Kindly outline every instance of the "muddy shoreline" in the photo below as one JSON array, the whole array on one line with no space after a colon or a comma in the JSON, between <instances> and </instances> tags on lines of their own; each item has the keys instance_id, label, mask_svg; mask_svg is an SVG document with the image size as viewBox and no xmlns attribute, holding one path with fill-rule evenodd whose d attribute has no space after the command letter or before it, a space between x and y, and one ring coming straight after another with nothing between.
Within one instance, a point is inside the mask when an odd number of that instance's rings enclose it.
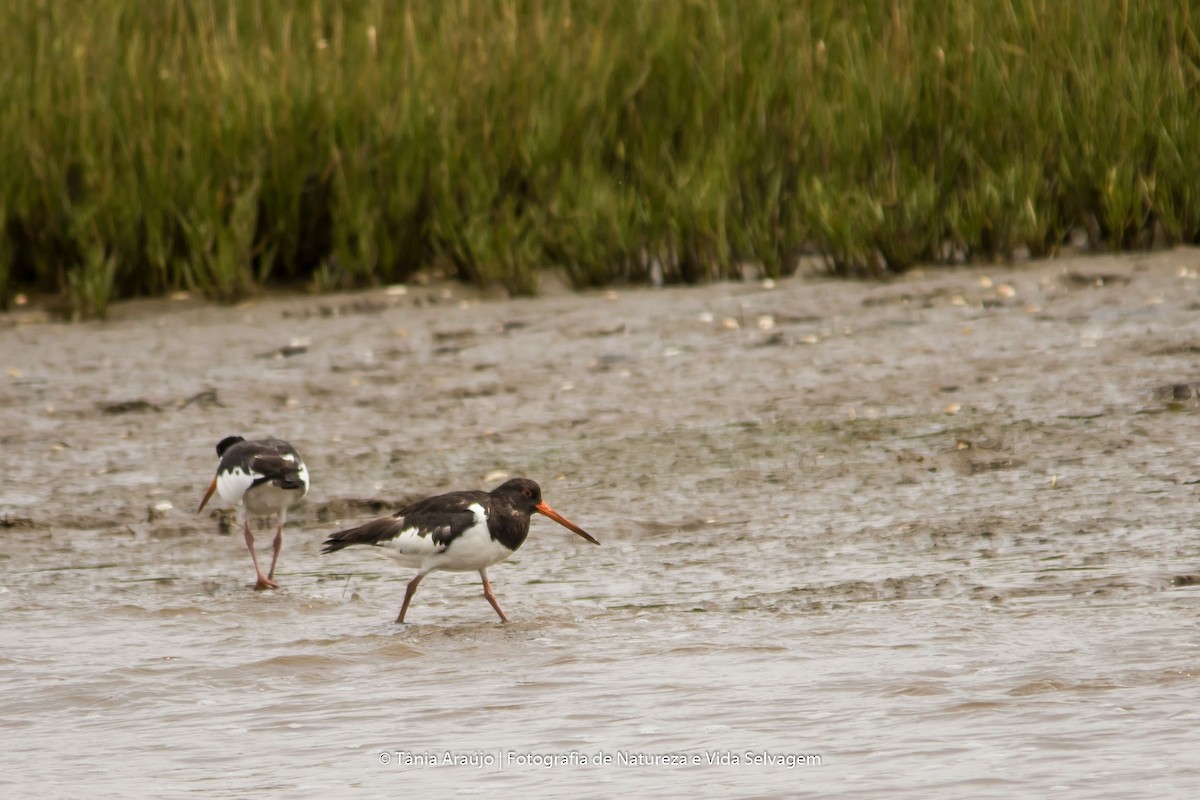
<instances>
[{"instance_id":1,"label":"muddy shoreline","mask_svg":"<svg viewBox=\"0 0 1200 800\"><path fill-rule=\"evenodd\" d=\"M1200 541L1192 534L1198 499L1200 250L1176 250L999 267L920 270L881 285L813 278L496 300L453 285L264 299L230 308L169 299L120 305L109 322L67 324L0 318L0 534L7 580L0 604L12 623L9 690L30 699L10 713L26 756L17 783L30 788L54 773L48 754L66 740L86 769L109 763L108 789L127 792L137 776L214 795L273 785L316 796L330 775L345 774L344 752L303 739L304 732L345 737L358 765L382 747L472 745L665 751L721 748L828 753L876 792L915 797L940 784L948 794L1035 791L1050 770L1064 782L1136 796L1147 786L1170 795L1198 777L1182 727L1158 723L1189 708L1179 691L1195 673L1194 647L1152 647L1194 620ZM327 532L441 490L494 486L510 474L536 478L550 503L603 541L586 551L548 524L491 577L514 626L498 627L468 577L428 579L411 626L391 626L408 574L368 554L319 555ZM292 513L275 592L253 593L249 560L224 511L194 513L215 464L214 443L228 434L286 437L302 451L313 479L308 501ZM226 771L202 774L138 736L160 724L186 731ZM416 739L401 739L375 697L340 693L351 674L405 710ZM554 794L533 772L472 778L477 788L519 787L538 797ZM1100 775L1119 743L1126 767L1140 740L1167 772L1138 768ZM435 671L454 696L413 695L402 678L408 670ZM987 770L952 755L965 737L982 737L993 756ZM901 751L878 742L864 702L906 736ZM738 776L697 772L677 776L698 791L742 785ZM634 789L653 774L600 772L604 791ZM943 784L913 782L931 752L943 752ZM768 797L793 785L796 776L763 772L753 779ZM287 724L302 726L278 762L246 752L267 753ZM1079 735L1075 749L1022 752L1011 741L1061 742ZM824 767L812 784L836 795L847 773ZM501 700L476 694L481 673L505 686ZM382 796L398 784L377 774L356 784ZM437 786L437 774L407 773L416 786ZM74 722L79 707L99 709L93 723ZM234 753L223 730L242 730ZM112 707L106 697L145 698Z\"/></svg>"},{"instance_id":2,"label":"muddy shoreline","mask_svg":"<svg viewBox=\"0 0 1200 800\"><path fill-rule=\"evenodd\" d=\"M1087 430L1091 450L1125 448L1127 440L1096 440L1102 421L1120 411L1140 416L1197 407L1193 315L1200 303L1197 251L1182 249L1139 256L1081 257L1008 268L930 269L878 285L810 278L690 288L634 289L579 294L551 285L546 297L504 301L458 285L403 287L331 296L284 295L223 308L190 298L117 303L110 322L50 323L36 310L0 315L5 466L12 474L1 505L11 524L102 530L137 520L131 508L164 494L181 511L210 466L212 442L230 432L300 438L322 472L307 513L329 519L322 504L391 484L395 501L430 485L482 484L488 473L520 469L495 456L470 469L465 452L484 442L493 455L506 438L537 449L556 439L655 434L680 426L739 424L838 427L869 442L897 440L878 449L896 451L875 480L939 469L965 475L1012 469L1041 472L1052 486L1054 468L1079 463L1078 443L1056 450L1020 446L1046 430L1041 418ZM911 425L964 432L951 451L911 454ZM98 508L76 507L81 519L48 515L47 498L97 496ZM172 512L148 523L206 530L210 525ZM435 452L450 472L424 468ZM386 466L368 478L362 457ZM760 368L727 370L731 359Z\"/></svg>"}]
</instances>

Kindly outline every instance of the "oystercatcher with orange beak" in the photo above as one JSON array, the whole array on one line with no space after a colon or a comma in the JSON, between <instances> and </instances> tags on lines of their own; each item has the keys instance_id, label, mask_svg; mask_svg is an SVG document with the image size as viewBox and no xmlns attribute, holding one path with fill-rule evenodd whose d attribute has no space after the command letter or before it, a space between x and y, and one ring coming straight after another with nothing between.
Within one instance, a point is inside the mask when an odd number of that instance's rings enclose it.
<instances>
[{"instance_id":1,"label":"oystercatcher with orange beak","mask_svg":"<svg viewBox=\"0 0 1200 800\"><path fill-rule=\"evenodd\" d=\"M481 577L485 597L505 624L509 621L494 595L487 574L487 568L508 558L524 543L529 533L531 517L534 512L545 515L593 544L599 544L598 540L543 502L540 486L531 479L510 479L492 491L458 491L422 499L387 517L375 519L360 526L332 534L325 542L323 553L331 553L353 545L370 545L380 548L403 564L418 569L417 575L409 582L396 623L403 623L411 601L420 582L428 573L438 570L462 572L477 571Z\"/></svg>"},{"instance_id":2,"label":"oystercatcher with orange beak","mask_svg":"<svg viewBox=\"0 0 1200 800\"><path fill-rule=\"evenodd\" d=\"M249 550L256 574L255 590L279 588L273 579L283 540L282 533L288 510L307 494L309 487L308 471L296 449L286 441L276 439L246 440L240 436L230 436L217 443L216 450L220 460L215 475L199 506L198 514L216 491L227 504L238 508L246 544ZM259 565L249 520L250 516L275 516L277 521L272 560L268 573L264 574Z\"/></svg>"}]
</instances>

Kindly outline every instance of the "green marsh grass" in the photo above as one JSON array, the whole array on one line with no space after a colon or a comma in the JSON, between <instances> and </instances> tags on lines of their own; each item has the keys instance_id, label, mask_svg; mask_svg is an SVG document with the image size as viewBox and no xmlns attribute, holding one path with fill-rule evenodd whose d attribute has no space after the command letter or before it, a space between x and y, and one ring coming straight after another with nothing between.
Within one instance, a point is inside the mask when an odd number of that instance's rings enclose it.
<instances>
[{"instance_id":1,"label":"green marsh grass","mask_svg":"<svg viewBox=\"0 0 1200 800\"><path fill-rule=\"evenodd\" d=\"M746 263L771 276L790 272L802 252L818 252L835 274L899 271L919 262L1053 254L1076 227L1091 231L1094 245L1116 249L1200 240L1200 45L1191 6L1140 0L928 2L693 0L674 2L515 0L429 2L230 0L97 0L84 4L5 1L0 94L0 305L19 288L63 293L77 316L99 316L113 299L188 288L227 302L255 293L266 282L304 282L319 291L401 281L424 269L529 293L541 268L561 269L579 287L626 281L703 281L740 275Z\"/></svg>"}]
</instances>

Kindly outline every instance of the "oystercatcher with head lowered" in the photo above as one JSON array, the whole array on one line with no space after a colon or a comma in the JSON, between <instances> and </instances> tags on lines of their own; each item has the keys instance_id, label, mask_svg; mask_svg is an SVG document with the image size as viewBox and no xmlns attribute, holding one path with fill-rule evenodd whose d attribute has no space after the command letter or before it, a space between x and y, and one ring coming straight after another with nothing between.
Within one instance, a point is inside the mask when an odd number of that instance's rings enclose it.
<instances>
[{"instance_id":1,"label":"oystercatcher with head lowered","mask_svg":"<svg viewBox=\"0 0 1200 800\"><path fill-rule=\"evenodd\" d=\"M256 573L255 590L278 588L273 578L283 539L282 534L288 510L306 495L309 487L308 471L296 449L290 443L278 439L246 440L240 436L230 436L218 443L216 448L220 461L211 483L199 506L198 514L216 491L226 503L238 508L246 542ZM249 521L251 515L259 516L274 515L277 519L276 535L273 544L273 555L269 572L264 575L258 562Z\"/></svg>"},{"instance_id":2,"label":"oystercatcher with head lowered","mask_svg":"<svg viewBox=\"0 0 1200 800\"><path fill-rule=\"evenodd\" d=\"M409 582L396 623L403 623L412 598L421 580L429 573L436 570L465 572L477 570L482 580L484 595L504 623L509 621L497 601L487 576L487 568L511 556L525 541L529 532L531 515L535 512L545 515L593 544L599 541L543 502L540 485L529 479L512 479L491 491L458 491L419 500L388 517L375 519L360 526L332 534L326 541L322 553L331 553L353 545L371 545L381 548L407 566L419 568L418 574Z\"/></svg>"}]
</instances>

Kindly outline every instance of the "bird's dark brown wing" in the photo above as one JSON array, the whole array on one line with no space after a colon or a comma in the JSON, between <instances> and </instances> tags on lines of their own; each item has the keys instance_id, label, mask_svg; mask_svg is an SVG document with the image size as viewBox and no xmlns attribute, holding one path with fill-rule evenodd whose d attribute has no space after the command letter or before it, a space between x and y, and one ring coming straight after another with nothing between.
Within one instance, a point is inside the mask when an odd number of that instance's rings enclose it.
<instances>
[{"instance_id":1,"label":"bird's dark brown wing","mask_svg":"<svg viewBox=\"0 0 1200 800\"><path fill-rule=\"evenodd\" d=\"M258 453L251 458L249 464L251 474L256 474L254 485L258 485L269 482L285 489L298 489L303 488L304 484L301 472L303 465L296 456L289 454L290 458L283 454L269 453Z\"/></svg>"},{"instance_id":2,"label":"bird's dark brown wing","mask_svg":"<svg viewBox=\"0 0 1200 800\"><path fill-rule=\"evenodd\" d=\"M407 554L416 555L430 554L444 550L448 544L480 521L481 515L486 525L487 492L454 492L417 501L391 516L375 519L360 526L332 534L324 543L323 553L330 553L354 545L389 545Z\"/></svg>"}]
</instances>

